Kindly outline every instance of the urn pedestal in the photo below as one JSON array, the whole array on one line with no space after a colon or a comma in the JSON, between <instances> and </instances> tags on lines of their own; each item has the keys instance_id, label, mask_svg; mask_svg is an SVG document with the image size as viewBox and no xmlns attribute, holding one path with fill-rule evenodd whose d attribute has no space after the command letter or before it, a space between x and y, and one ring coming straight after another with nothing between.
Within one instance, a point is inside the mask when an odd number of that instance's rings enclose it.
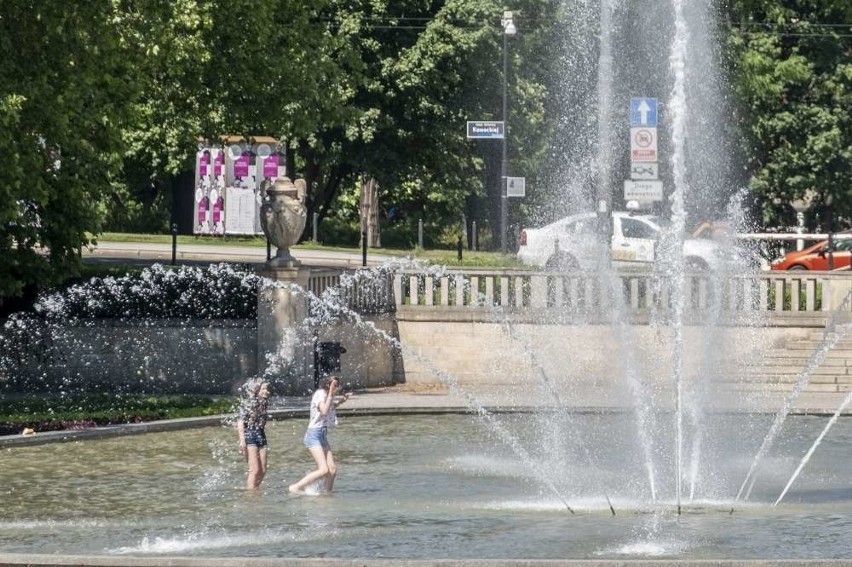
<instances>
[{"instance_id":1,"label":"urn pedestal","mask_svg":"<svg viewBox=\"0 0 852 567\"><path fill-rule=\"evenodd\" d=\"M267 198L260 211L260 224L269 242L277 247L277 254L266 263L260 274L273 281L260 292L258 298L258 371L276 383L276 390L283 394L300 395L310 393L312 388L313 338L305 329L303 324L308 315L308 299L304 291L308 288L310 269L300 265L290 252L290 247L296 243L303 232L306 220L306 188L304 180L298 178L294 184L288 177L279 177L266 188Z\"/></svg>"},{"instance_id":2,"label":"urn pedestal","mask_svg":"<svg viewBox=\"0 0 852 567\"><path fill-rule=\"evenodd\" d=\"M306 293L310 276L310 268L296 266L261 269L260 274L271 281L258 293L257 334L257 364L258 372L272 381L277 393L288 395L308 395L313 390L313 334L305 327L304 322L308 315L309 304Z\"/></svg>"}]
</instances>

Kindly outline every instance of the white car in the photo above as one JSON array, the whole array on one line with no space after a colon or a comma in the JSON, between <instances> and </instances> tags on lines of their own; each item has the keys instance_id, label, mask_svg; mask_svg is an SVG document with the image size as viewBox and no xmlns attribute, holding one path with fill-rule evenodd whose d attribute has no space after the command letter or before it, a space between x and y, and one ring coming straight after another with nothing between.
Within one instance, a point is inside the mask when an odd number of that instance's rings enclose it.
<instances>
[{"instance_id":1,"label":"white car","mask_svg":"<svg viewBox=\"0 0 852 567\"><path fill-rule=\"evenodd\" d=\"M567 270L588 268L594 265L597 249L598 220L596 213L583 213L564 218L537 229L528 228L521 231L518 258L525 263L556 270ZM616 265L648 265L657 258L657 244L660 239L662 228L670 222L666 219L652 215L612 211L611 258ZM688 269L703 270L719 267L728 253L716 242L705 239L685 239L683 248L684 264Z\"/></svg>"}]
</instances>

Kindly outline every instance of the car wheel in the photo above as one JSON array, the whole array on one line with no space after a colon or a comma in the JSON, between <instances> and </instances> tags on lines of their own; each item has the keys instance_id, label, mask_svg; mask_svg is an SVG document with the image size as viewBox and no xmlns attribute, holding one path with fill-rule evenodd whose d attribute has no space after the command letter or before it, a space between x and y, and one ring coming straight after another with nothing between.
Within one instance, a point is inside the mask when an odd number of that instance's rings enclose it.
<instances>
[{"instance_id":1,"label":"car wheel","mask_svg":"<svg viewBox=\"0 0 852 567\"><path fill-rule=\"evenodd\" d=\"M708 265L706 261L700 258L694 257L687 257L684 262L684 266L686 270L691 271L705 271L708 269Z\"/></svg>"},{"instance_id":2,"label":"car wheel","mask_svg":"<svg viewBox=\"0 0 852 567\"><path fill-rule=\"evenodd\" d=\"M562 251L552 254L545 264L545 269L549 271L556 271L561 272L574 271L579 269L579 264L576 259L572 254Z\"/></svg>"},{"instance_id":3,"label":"car wheel","mask_svg":"<svg viewBox=\"0 0 852 567\"><path fill-rule=\"evenodd\" d=\"M793 265L788 268L788 271L799 270L805 270L809 269L805 266L801 265Z\"/></svg>"}]
</instances>

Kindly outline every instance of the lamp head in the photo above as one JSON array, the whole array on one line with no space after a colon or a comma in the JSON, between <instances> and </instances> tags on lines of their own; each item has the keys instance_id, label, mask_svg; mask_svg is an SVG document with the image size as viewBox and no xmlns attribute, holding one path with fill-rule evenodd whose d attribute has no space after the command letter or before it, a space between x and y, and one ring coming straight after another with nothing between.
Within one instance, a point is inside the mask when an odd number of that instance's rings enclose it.
<instances>
[{"instance_id":1,"label":"lamp head","mask_svg":"<svg viewBox=\"0 0 852 567\"><path fill-rule=\"evenodd\" d=\"M505 35L512 36L516 34L517 30L513 20L513 11L505 11L501 20L501 25L503 26Z\"/></svg>"}]
</instances>

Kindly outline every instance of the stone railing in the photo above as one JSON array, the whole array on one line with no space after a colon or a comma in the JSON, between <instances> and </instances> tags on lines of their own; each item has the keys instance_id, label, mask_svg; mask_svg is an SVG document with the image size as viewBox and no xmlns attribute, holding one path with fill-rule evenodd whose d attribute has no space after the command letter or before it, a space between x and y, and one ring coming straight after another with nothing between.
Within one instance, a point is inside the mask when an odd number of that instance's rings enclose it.
<instances>
[{"instance_id":1,"label":"stone railing","mask_svg":"<svg viewBox=\"0 0 852 567\"><path fill-rule=\"evenodd\" d=\"M733 320L741 317L752 318L759 314L783 317L824 317L839 310L850 312L850 302L847 297L852 289L852 273L798 271L778 272L744 272L726 275L697 273L688 274L682 279L683 293L673 294L672 286L678 284L671 278L661 278L647 272L621 272L605 279L591 273L554 273L517 270L471 270L429 272L402 270L394 273L393 285L396 307L409 313L431 311L507 312L526 315L539 320L582 318L587 320L599 318L602 313L612 313L617 305L634 319L649 316L665 317L679 307L687 317L700 318L710 314L724 313ZM614 291L621 290L620 298Z\"/></svg>"},{"instance_id":2,"label":"stone railing","mask_svg":"<svg viewBox=\"0 0 852 567\"><path fill-rule=\"evenodd\" d=\"M373 315L391 313L395 310L396 304L392 291L393 271L385 269L355 270L348 270L344 271L332 269L326 270L312 270L308 290L313 294L325 301L334 301L361 315Z\"/></svg>"}]
</instances>

